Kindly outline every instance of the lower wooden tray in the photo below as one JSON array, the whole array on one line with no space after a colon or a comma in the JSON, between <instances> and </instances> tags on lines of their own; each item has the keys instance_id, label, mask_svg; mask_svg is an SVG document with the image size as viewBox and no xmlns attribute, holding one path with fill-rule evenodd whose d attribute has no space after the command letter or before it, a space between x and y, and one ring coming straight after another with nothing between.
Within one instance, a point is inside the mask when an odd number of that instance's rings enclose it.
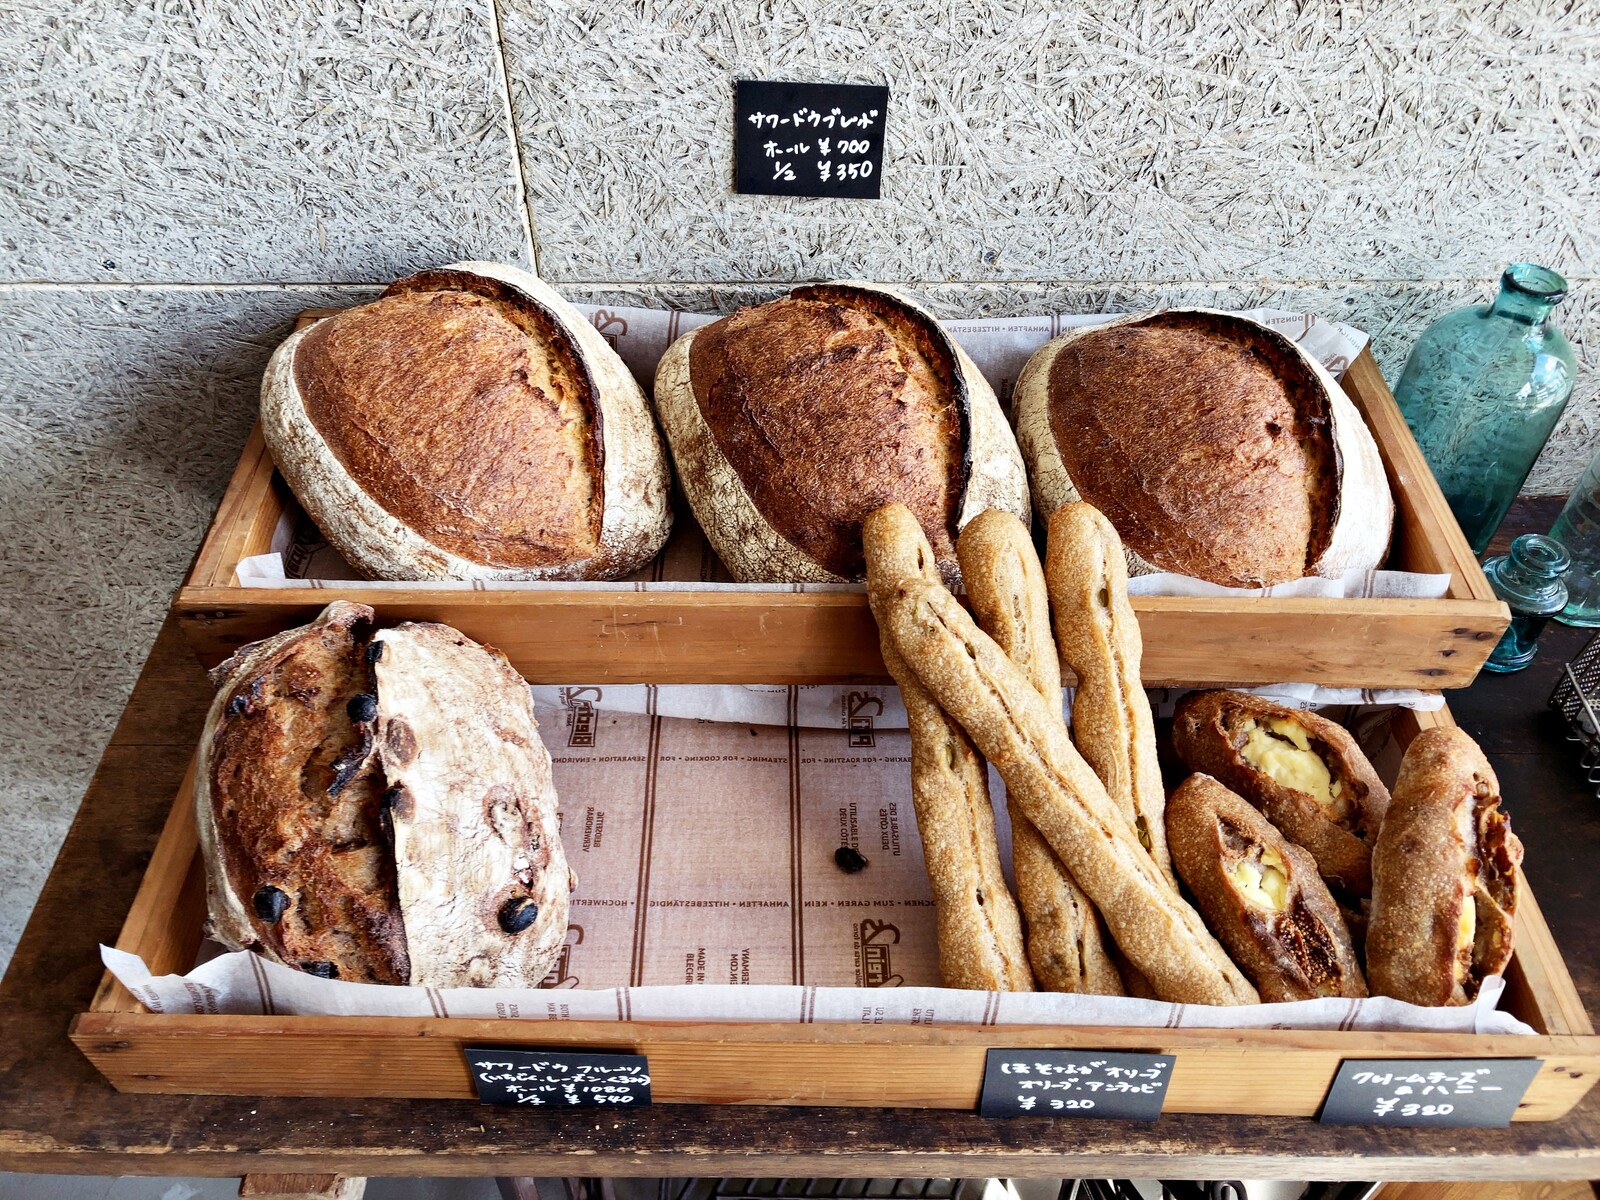
<instances>
[{"instance_id":1,"label":"lower wooden tray","mask_svg":"<svg viewBox=\"0 0 1600 1200\"><path fill-rule=\"evenodd\" d=\"M653 1097L658 1102L961 1108L976 1107L987 1048L1050 1047L1168 1053L1176 1056L1165 1111L1313 1117L1343 1058L1537 1057L1544 1060L1514 1119L1550 1121L1567 1113L1600 1078L1600 1044L1539 909L1524 880L1505 1007L1539 1032L1538 1036L1128 1028L507 1021L474 1019L189 1015L149 1012L108 973L88 1011L75 1017L71 1040L121 1092L475 1098L461 1048L470 1045L530 1045L611 1050L649 1055ZM116 945L140 956L155 974L182 973L195 961L204 915L204 877L186 778ZM1403 745L1425 727L1450 723L1449 712L1401 714L1394 728Z\"/></svg>"}]
</instances>

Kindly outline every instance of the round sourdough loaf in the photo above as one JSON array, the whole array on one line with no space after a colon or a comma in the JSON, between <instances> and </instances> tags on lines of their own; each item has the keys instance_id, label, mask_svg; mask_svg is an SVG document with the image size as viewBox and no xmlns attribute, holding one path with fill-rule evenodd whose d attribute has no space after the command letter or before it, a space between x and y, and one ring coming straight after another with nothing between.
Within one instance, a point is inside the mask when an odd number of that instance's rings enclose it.
<instances>
[{"instance_id":1,"label":"round sourdough loaf","mask_svg":"<svg viewBox=\"0 0 1600 1200\"><path fill-rule=\"evenodd\" d=\"M1250 587L1379 566L1386 554L1393 520L1393 501L1375 442L1358 412L1329 373L1295 343L1265 325L1236 315L1204 310L1171 310L1069 331L1045 345L1029 361L1017 382L1015 409L1018 441L1028 464L1034 502L1045 514L1070 501L1086 500L1105 513L1123 540L1131 575L1168 571L1228 586Z\"/></svg>"},{"instance_id":2,"label":"round sourdough loaf","mask_svg":"<svg viewBox=\"0 0 1600 1200\"><path fill-rule=\"evenodd\" d=\"M377 300L324 319L292 335L272 356L263 381L261 411L267 445L291 489L328 540L357 568L378 579L613 579L636 569L658 552L670 528L666 458L643 391L603 337L570 305L534 275L499 263L463 262L400 279Z\"/></svg>"},{"instance_id":3,"label":"round sourdough loaf","mask_svg":"<svg viewBox=\"0 0 1600 1200\"><path fill-rule=\"evenodd\" d=\"M209 930L218 941L322 977L358 982L436 986L536 987L554 962L566 933L571 878L561 843L550 757L541 741L527 685L501 654L444 625L409 622L374 632L372 608L337 600L312 623L243 648L212 673L218 688L202 734L195 772L195 812L207 882Z\"/></svg>"},{"instance_id":4,"label":"round sourdough loaf","mask_svg":"<svg viewBox=\"0 0 1600 1200\"><path fill-rule=\"evenodd\" d=\"M889 289L858 281L799 286L782 299L742 310L676 340L660 361L654 398L684 493L713 548L737 580L755 582L840 582L865 578L861 525L866 516L891 500L905 504L918 518L947 581L960 577L953 544L961 526L987 508L1002 508L1028 520L1027 484L1019 449L991 388L969 358L926 311Z\"/></svg>"}]
</instances>

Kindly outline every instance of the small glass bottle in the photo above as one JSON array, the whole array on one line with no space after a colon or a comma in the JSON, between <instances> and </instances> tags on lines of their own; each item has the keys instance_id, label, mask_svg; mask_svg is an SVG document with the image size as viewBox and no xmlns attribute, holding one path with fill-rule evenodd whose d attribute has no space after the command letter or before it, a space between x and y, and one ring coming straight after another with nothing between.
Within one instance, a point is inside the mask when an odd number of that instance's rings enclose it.
<instances>
[{"instance_id":1,"label":"small glass bottle","mask_svg":"<svg viewBox=\"0 0 1600 1200\"><path fill-rule=\"evenodd\" d=\"M1582 474L1550 531L1550 536L1563 544L1572 559L1565 581L1568 595L1567 604L1556 619L1565 624L1583 627L1600 627L1600 454L1597 454Z\"/></svg>"},{"instance_id":2,"label":"small glass bottle","mask_svg":"<svg viewBox=\"0 0 1600 1200\"><path fill-rule=\"evenodd\" d=\"M1484 564L1484 571L1496 594L1509 605L1512 615L1511 623L1492 652L1483 669L1494 672L1507 673L1523 669L1530 664L1536 654L1537 640L1550 618L1561 611L1567 600L1567 591L1561 577L1569 566L1569 556L1561 543L1546 535L1526 534L1515 539L1509 554L1492 558Z\"/></svg>"},{"instance_id":3,"label":"small glass bottle","mask_svg":"<svg viewBox=\"0 0 1600 1200\"><path fill-rule=\"evenodd\" d=\"M1397 402L1475 554L1481 555L1525 480L1572 392L1577 364L1570 345L1549 318L1566 293L1566 280L1549 268L1521 262L1506 268L1494 302L1460 309L1432 323L1414 346L1395 390Z\"/></svg>"}]
</instances>

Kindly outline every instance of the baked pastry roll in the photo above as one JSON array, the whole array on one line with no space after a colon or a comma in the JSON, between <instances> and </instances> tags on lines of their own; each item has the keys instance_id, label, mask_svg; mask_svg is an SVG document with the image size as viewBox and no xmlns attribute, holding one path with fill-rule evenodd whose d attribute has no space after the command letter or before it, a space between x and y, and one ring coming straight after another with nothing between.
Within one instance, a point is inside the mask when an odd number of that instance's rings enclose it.
<instances>
[{"instance_id":1,"label":"baked pastry roll","mask_svg":"<svg viewBox=\"0 0 1600 1200\"><path fill-rule=\"evenodd\" d=\"M1459 728L1424 729L1406 750L1373 859L1374 886L1366 945L1369 976L1374 993L1428 1006L1467 1004L1476 997L1485 976L1502 973L1511 959L1522 847L1500 805L1501 796L1496 776L1476 743Z\"/></svg>"},{"instance_id":2,"label":"baked pastry roll","mask_svg":"<svg viewBox=\"0 0 1600 1200\"><path fill-rule=\"evenodd\" d=\"M1209 774L1259 809L1284 835L1311 854L1324 878L1358 897L1371 895L1371 854L1389 802L1389 793L1348 730L1314 713L1292 709L1246 693L1212 690L1183 696L1174 711L1173 748L1189 770Z\"/></svg>"},{"instance_id":3,"label":"baked pastry roll","mask_svg":"<svg viewBox=\"0 0 1600 1200\"><path fill-rule=\"evenodd\" d=\"M657 554L670 529L667 461L643 391L605 339L570 305L534 275L503 264L467 261L401 278L374 302L338 313L293 334L271 358L262 384L261 415L267 446L290 488L326 537L357 569L382 580L607 579L630 573Z\"/></svg>"},{"instance_id":4,"label":"baked pastry roll","mask_svg":"<svg viewBox=\"0 0 1600 1200\"><path fill-rule=\"evenodd\" d=\"M1027 482L1019 450L992 390L966 354L923 309L891 290L863 282L800 286L781 299L737 312L675 341L657 367L655 402L683 491L714 550L739 581L855 581L865 578L861 527L866 516L888 502L901 502L915 514L947 582L959 577L953 543L961 526L986 508L1001 508L1028 520Z\"/></svg>"},{"instance_id":5,"label":"baked pastry roll","mask_svg":"<svg viewBox=\"0 0 1600 1200\"><path fill-rule=\"evenodd\" d=\"M1378 566L1387 553L1394 505L1375 442L1356 409L1323 366L1276 330L1237 315L1201 310L1170 310L1067 331L1036 352L1018 379L1014 401L1017 432L1038 509L1047 513L1070 501L1086 500L1106 515L1123 540L1131 575L1168 571L1228 586L1249 587Z\"/></svg>"},{"instance_id":6,"label":"baked pastry roll","mask_svg":"<svg viewBox=\"0 0 1600 1200\"><path fill-rule=\"evenodd\" d=\"M231 948L247 948L311 974L350 981L437 986L536 986L552 966L566 932L571 881L560 837L549 755L540 740L527 685L500 654L441 624L407 623L374 633L369 607L336 600L312 623L245 647L212 673L218 687L203 733L196 766L196 818L206 870L210 935Z\"/></svg>"},{"instance_id":7,"label":"baked pastry roll","mask_svg":"<svg viewBox=\"0 0 1600 1200\"><path fill-rule=\"evenodd\" d=\"M1210 928L1258 990L1264 1003L1334 996L1361 997L1368 995L1350 934L1310 855L1284 838L1254 807L1205 774L1194 774L1177 787L1166 808L1167 839L1176 867Z\"/></svg>"}]
</instances>

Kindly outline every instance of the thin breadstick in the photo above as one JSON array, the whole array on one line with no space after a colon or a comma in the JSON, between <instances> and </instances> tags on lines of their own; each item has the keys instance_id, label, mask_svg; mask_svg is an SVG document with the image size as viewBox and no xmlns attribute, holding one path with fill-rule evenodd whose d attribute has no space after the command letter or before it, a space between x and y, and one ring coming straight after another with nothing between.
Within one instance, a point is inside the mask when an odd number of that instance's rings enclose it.
<instances>
[{"instance_id":1,"label":"thin breadstick","mask_svg":"<svg viewBox=\"0 0 1600 1200\"><path fill-rule=\"evenodd\" d=\"M917 521L903 505L889 505L869 516L865 530L870 543L896 548L880 552L879 620L902 659L950 717L956 720L999 771L1010 792L1105 918L1115 942L1165 1000L1188 1003L1225 1004L1257 1003L1257 993L1203 925L1197 913L1172 889L1072 743L1059 714L1034 689L1026 674L982 631L948 591L918 571L901 569L889 578L882 568L907 561L934 561Z\"/></svg>"},{"instance_id":2,"label":"thin breadstick","mask_svg":"<svg viewBox=\"0 0 1600 1200\"><path fill-rule=\"evenodd\" d=\"M985 764L960 726L948 718L900 656L889 637L881 635L881 648L887 669L900 688L910 730L913 803L934 901L941 977L948 987L992 991L1034 991L1017 909L1004 878L999 856ZM878 613L877 586L884 576L880 549L867 537L865 547L870 605ZM925 557L906 566L937 583L939 577L930 546Z\"/></svg>"},{"instance_id":3,"label":"thin breadstick","mask_svg":"<svg viewBox=\"0 0 1600 1200\"><path fill-rule=\"evenodd\" d=\"M1138 839L1175 891L1177 885L1165 836L1165 793L1158 761L1152 713L1141 679L1142 636L1128 598L1126 564L1120 539L1111 523L1091 504L1079 502L1063 505L1049 518L1045 574L1061 656L1077 676L1070 729L1078 750L1100 778L1112 800L1135 828Z\"/></svg>"},{"instance_id":4,"label":"thin breadstick","mask_svg":"<svg viewBox=\"0 0 1600 1200\"><path fill-rule=\"evenodd\" d=\"M1060 661L1050 630L1050 614L1043 570L1026 527L1013 513L991 508L975 517L960 533L956 549L967 596L979 624L1028 676L1042 697L1059 710L1061 699ZM1012 833L1012 860L1030 962L1037 982L1049 991L1095 994L1124 994L1122 980L1106 949L1102 921L1094 906L1017 804L1009 795L1007 801Z\"/></svg>"}]
</instances>

